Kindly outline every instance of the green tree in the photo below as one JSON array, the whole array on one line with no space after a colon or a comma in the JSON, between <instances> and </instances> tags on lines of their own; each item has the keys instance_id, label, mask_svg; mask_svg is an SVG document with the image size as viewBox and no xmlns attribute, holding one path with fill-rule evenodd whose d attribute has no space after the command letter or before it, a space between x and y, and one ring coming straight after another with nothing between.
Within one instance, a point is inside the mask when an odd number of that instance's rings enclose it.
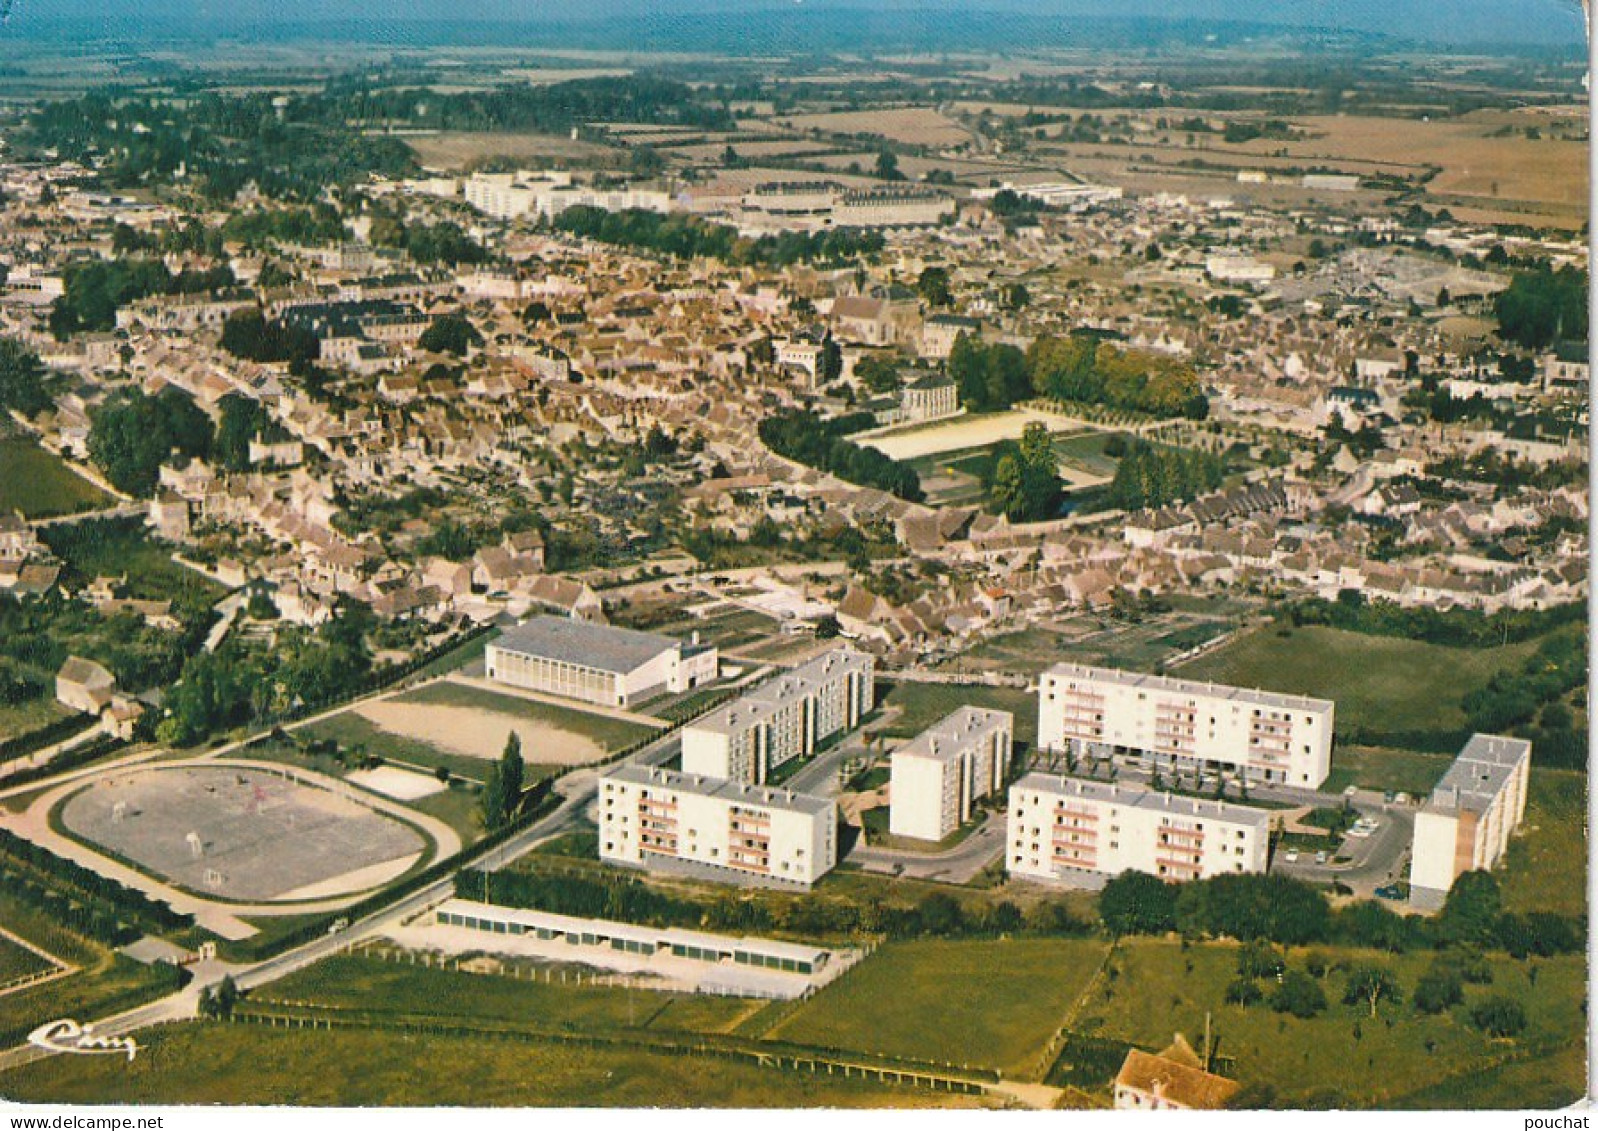
<instances>
[{"instance_id":1,"label":"green tree","mask_svg":"<svg viewBox=\"0 0 1598 1131\"><path fill-rule=\"evenodd\" d=\"M875 174L879 179L894 181L903 180L903 175L899 168L897 156L890 150L885 148L878 152L875 167Z\"/></svg>"},{"instance_id":2,"label":"green tree","mask_svg":"<svg viewBox=\"0 0 1598 1131\"><path fill-rule=\"evenodd\" d=\"M1345 1005L1368 1005L1371 1018L1376 1016L1378 1003L1384 999L1394 1004L1402 1002L1402 993L1397 979L1389 969L1374 965L1358 966L1350 971L1347 977L1343 999Z\"/></svg>"},{"instance_id":3,"label":"green tree","mask_svg":"<svg viewBox=\"0 0 1598 1131\"><path fill-rule=\"evenodd\" d=\"M1502 903L1498 882L1490 873L1482 870L1474 870L1461 874L1454 882L1445 900L1444 906L1434 922L1435 933L1445 942L1487 944L1493 941Z\"/></svg>"},{"instance_id":4,"label":"green tree","mask_svg":"<svg viewBox=\"0 0 1598 1131\"><path fill-rule=\"evenodd\" d=\"M868 355L857 362L854 369L855 376L873 392L883 394L897 391L902 384L898 367L891 358L879 355Z\"/></svg>"},{"instance_id":5,"label":"green tree","mask_svg":"<svg viewBox=\"0 0 1598 1131\"><path fill-rule=\"evenodd\" d=\"M21 342L10 338L0 338L0 410L13 410L30 417L35 416L49 408L54 401L48 389L47 373L38 356Z\"/></svg>"},{"instance_id":6,"label":"green tree","mask_svg":"<svg viewBox=\"0 0 1598 1131\"><path fill-rule=\"evenodd\" d=\"M953 303L953 297L950 285L950 275L947 268L939 266L930 266L923 269L918 278L916 288L918 295L929 305L935 307L947 307Z\"/></svg>"},{"instance_id":7,"label":"green tree","mask_svg":"<svg viewBox=\"0 0 1598 1131\"><path fill-rule=\"evenodd\" d=\"M458 314L444 314L436 317L429 327L423 332L418 341L419 346L425 350L448 353L464 357L472 348L482 345L484 339L469 320Z\"/></svg>"},{"instance_id":8,"label":"green tree","mask_svg":"<svg viewBox=\"0 0 1598 1131\"><path fill-rule=\"evenodd\" d=\"M1272 994L1270 1003L1273 1010L1280 1013L1288 1013L1301 1019L1310 1019L1325 1010L1327 1004L1325 995L1320 986L1311 976L1301 970L1290 970L1284 974L1280 983Z\"/></svg>"},{"instance_id":9,"label":"green tree","mask_svg":"<svg viewBox=\"0 0 1598 1131\"><path fill-rule=\"evenodd\" d=\"M1100 893L1097 901L1100 919L1111 933L1116 935L1161 934L1175 929L1177 891L1159 878L1143 872L1128 870L1108 881Z\"/></svg>"},{"instance_id":10,"label":"green tree","mask_svg":"<svg viewBox=\"0 0 1598 1131\"><path fill-rule=\"evenodd\" d=\"M1417 980L1413 996L1413 1004L1418 1011L1425 1014L1439 1014L1464 1001L1462 981L1458 973L1449 967L1435 964Z\"/></svg>"}]
</instances>

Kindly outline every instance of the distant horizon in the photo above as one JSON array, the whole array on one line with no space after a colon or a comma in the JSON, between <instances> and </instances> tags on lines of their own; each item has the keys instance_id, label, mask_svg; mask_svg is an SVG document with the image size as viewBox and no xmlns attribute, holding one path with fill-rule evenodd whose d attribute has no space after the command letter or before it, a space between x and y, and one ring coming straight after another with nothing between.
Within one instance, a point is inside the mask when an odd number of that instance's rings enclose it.
<instances>
[{"instance_id":1,"label":"distant horizon","mask_svg":"<svg viewBox=\"0 0 1598 1131\"><path fill-rule=\"evenodd\" d=\"M1286 35L1352 35L1451 48L1584 48L1584 21L1578 0L1384 0L1180 0L1175 4L1142 0L587 0L580 15L545 0L456 0L447 18L425 0L375 0L357 5L325 0L144 0L135 14L115 0L0 0L11 14L0 30L0 41L67 37L71 43L121 42L131 44L189 39L244 38L266 42L318 37L422 47L481 42L492 29L503 28L515 46L540 44L563 33L577 35L585 45L600 42L649 49L652 44L725 51L739 21L748 21L752 48L765 51L773 40L790 42L792 51L836 49L839 32L859 50L956 49L961 35L970 32L980 48L1086 46L1110 29L1201 33L1206 28L1245 28Z\"/></svg>"}]
</instances>

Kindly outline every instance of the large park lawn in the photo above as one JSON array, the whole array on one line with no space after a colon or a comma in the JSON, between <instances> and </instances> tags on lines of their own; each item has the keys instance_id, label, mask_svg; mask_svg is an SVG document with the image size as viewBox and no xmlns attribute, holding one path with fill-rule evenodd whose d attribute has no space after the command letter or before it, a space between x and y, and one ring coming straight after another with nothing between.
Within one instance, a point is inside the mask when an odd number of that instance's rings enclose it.
<instances>
[{"instance_id":1,"label":"large park lawn","mask_svg":"<svg viewBox=\"0 0 1598 1131\"><path fill-rule=\"evenodd\" d=\"M1025 938L987 941L930 941L887 944L812 999L767 1036L774 1039L922 1060L997 1069L1011 1075L1029 1070L1099 966L1108 944L1095 940Z\"/></svg>"},{"instance_id":2,"label":"large park lawn","mask_svg":"<svg viewBox=\"0 0 1598 1131\"><path fill-rule=\"evenodd\" d=\"M1465 693L1484 684L1495 672L1519 664L1538 647L1539 639L1488 649L1451 648L1404 638L1369 635L1320 626L1269 626L1173 670L1174 676L1332 699L1336 702L1338 735L1375 742L1377 735L1431 732L1443 741L1466 730L1469 724L1459 702Z\"/></svg>"},{"instance_id":3,"label":"large park lawn","mask_svg":"<svg viewBox=\"0 0 1598 1131\"><path fill-rule=\"evenodd\" d=\"M1195 946L1184 952L1177 942L1138 940L1123 944L1114 961L1117 977L1105 981L1082 1013L1076 1028L1150 1048L1164 1047L1178 1031L1197 1042L1209 1017L1231 1074L1246 1084L1266 1086L1275 1094L1270 1106L1379 1106L1454 1078L1475 1075L1526 1044L1578 1039L1583 1030L1584 970L1580 955L1520 963L1502 956L1493 962L1493 985L1467 988L1466 1005L1488 995L1506 995L1522 1002L1529 1019L1529 1030L1515 1043L1492 1042L1467 1024L1463 1006L1436 1018L1418 1014L1407 1001L1416 981L1432 960L1430 951L1400 956L1345 950L1327 951L1346 963L1379 963L1394 971L1406 996L1403 1004L1381 1007L1373 1020L1367 1007L1342 1006L1343 974L1330 972L1323 984L1330 1006L1310 1021L1276 1013L1264 1004L1243 1007L1224 1003L1225 988L1235 977L1236 950L1226 945ZM1570 1100L1581 1093L1581 1076L1568 1079ZM1303 951L1289 955L1289 966L1301 966Z\"/></svg>"},{"instance_id":4,"label":"large park lawn","mask_svg":"<svg viewBox=\"0 0 1598 1131\"><path fill-rule=\"evenodd\" d=\"M195 1022L159 1028L143 1036L144 1048L132 1063L116 1057L58 1057L0 1075L0 1096L24 1102L337 1106L628 1107L973 1107L980 1099L884 1086L859 1079L785 1072L721 1060L687 1059L630 1050L358 1030L276 1030L254 1026Z\"/></svg>"}]
</instances>

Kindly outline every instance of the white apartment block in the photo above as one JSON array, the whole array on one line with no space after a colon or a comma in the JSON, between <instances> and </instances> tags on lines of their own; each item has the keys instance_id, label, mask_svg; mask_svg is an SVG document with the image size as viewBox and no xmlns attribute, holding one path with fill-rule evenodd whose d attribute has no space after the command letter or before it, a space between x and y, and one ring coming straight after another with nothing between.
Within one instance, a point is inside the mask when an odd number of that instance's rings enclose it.
<instances>
[{"instance_id":1,"label":"white apartment block","mask_svg":"<svg viewBox=\"0 0 1598 1131\"><path fill-rule=\"evenodd\" d=\"M1149 873L1173 883L1225 874L1265 871L1269 859L1269 812L1228 802L1175 796L1138 786L1033 772L1016 782L1009 791L1006 866L1010 875L1039 880L1078 880L1115 875L1129 869Z\"/></svg>"},{"instance_id":2,"label":"white apartment block","mask_svg":"<svg viewBox=\"0 0 1598 1131\"><path fill-rule=\"evenodd\" d=\"M1258 781L1317 788L1329 773L1335 708L1330 701L1062 662L1042 674L1039 687L1039 743L1042 748L1096 757L1124 756L1162 768L1224 770Z\"/></svg>"},{"instance_id":3,"label":"white apartment block","mask_svg":"<svg viewBox=\"0 0 1598 1131\"><path fill-rule=\"evenodd\" d=\"M673 199L668 192L627 187L603 189L573 183L568 173L523 173L515 174L476 174L464 182L464 201L486 214L499 219L551 218L574 206L591 206L613 211L636 209L663 212L672 211Z\"/></svg>"},{"instance_id":4,"label":"white apartment block","mask_svg":"<svg viewBox=\"0 0 1598 1131\"><path fill-rule=\"evenodd\" d=\"M894 753L891 764L890 827L891 835L939 842L971 819L975 801L1002 791L1010 763L1014 726L1012 713L965 706L923 732Z\"/></svg>"},{"instance_id":5,"label":"white apartment block","mask_svg":"<svg viewBox=\"0 0 1598 1131\"><path fill-rule=\"evenodd\" d=\"M827 738L856 727L874 704L874 658L843 646L824 653L692 723L682 730L682 766L685 773L764 785L776 769L793 759L808 756Z\"/></svg>"},{"instance_id":6,"label":"white apartment block","mask_svg":"<svg viewBox=\"0 0 1598 1131\"><path fill-rule=\"evenodd\" d=\"M681 871L717 879L808 887L835 866L837 847L837 808L830 799L629 763L603 774L598 801L600 858L608 862L647 869Z\"/></svg>"},{"instance_id":7,"label":"white apartment block","mask_svg":"<svg viewBox=\"0 0 1598 1131\"><path fill-rule=\"evenodd\" d=\"M607 706L625 707L665 693L679 693L715 680L718 672L717 649L656 635L552 616L538 616L506 631L487 645L484 655L487 679L516 687Z\"/></svg>"},{"instance_id":8,"label":"white apartment block","mask_svg":"<svg viewBox=\"0 0 1598 1131\"><path fill-rule=\"evenodd\" d=\"M1440 907L1454 880L1466 871L1491 869L1505 853L1512 834L1524 820L1531 759L1531 743L1525 739L1477 734L1470 739L1416 816L1410 880L1412 903L1425 910Z\"/></svg>"}]
</instances>

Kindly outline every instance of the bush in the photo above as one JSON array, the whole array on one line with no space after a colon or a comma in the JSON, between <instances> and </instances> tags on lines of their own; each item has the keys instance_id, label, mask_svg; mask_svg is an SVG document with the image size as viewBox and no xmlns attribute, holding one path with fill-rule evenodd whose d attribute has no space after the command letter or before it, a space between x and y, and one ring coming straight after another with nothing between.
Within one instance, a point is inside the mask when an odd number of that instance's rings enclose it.
<instances>
[{"instance_id":1,"label":"bush","mask_svg":"<svg viewBox=\"0 0 1598 1131\"><path fill-rule=\"evenodd\" d=\"M1273 1010L1279 1013L1288 1013L1301 1019L1309 1019L1324 1011L1327 1005L1325 994L1319 984L1303 971L1294 970L1287 972L1271 997L1270 1003Z\"/></svg>"},{"instance_id":2,"label":"bush","mask_svg":"<svg viewBox=\"0 0 1598 1131\"><path fill-rule=\"evenodd\" d=\"M1417 980L1413 999L1415 1007L1420 1013L1431 1014L1442 1013L1463 1001L1463 986L1457 971L1441 965L1435 965Z\"/></svg>"},{"instance_id":3,"label":"bush","mask_svg":"<svg viewBox=\"0 0 1598 1131\"><path fill-rule=\"evenodd\" d=\"M1286 965L1284 957L1278 948L1265 941L1250 941L1241 948L1238 955L1237 972L1242 979L1252 979L1277 976L1285 971Z\"/></svg>"},{"instance_id":4,"label":"bush","mask_svg":"<svg viewBox=\"0 0 1598 1131\"><path fill-rule=\"evenodd\" d=\"M1258 1003L1263 997L1263 993L1257 983L1250 978L1240 977L1229 984L1225 994L1225 1003L1246 1006Z\"/></svg>"},{"instance_id":5,"label":"bush","mask_svg":"<svg viewBox=\"0 0 1598 1131\"><path fill-rule=\"evenodd\" d=\"M1497 1038L1512 1038L1524 1031L1527 1021L1523 1007L1512 998L1497 996L1485 1000L1470 1009L1469 1016L1472 1025L1489 1036Z\"/></svg>"}]
</instances>

